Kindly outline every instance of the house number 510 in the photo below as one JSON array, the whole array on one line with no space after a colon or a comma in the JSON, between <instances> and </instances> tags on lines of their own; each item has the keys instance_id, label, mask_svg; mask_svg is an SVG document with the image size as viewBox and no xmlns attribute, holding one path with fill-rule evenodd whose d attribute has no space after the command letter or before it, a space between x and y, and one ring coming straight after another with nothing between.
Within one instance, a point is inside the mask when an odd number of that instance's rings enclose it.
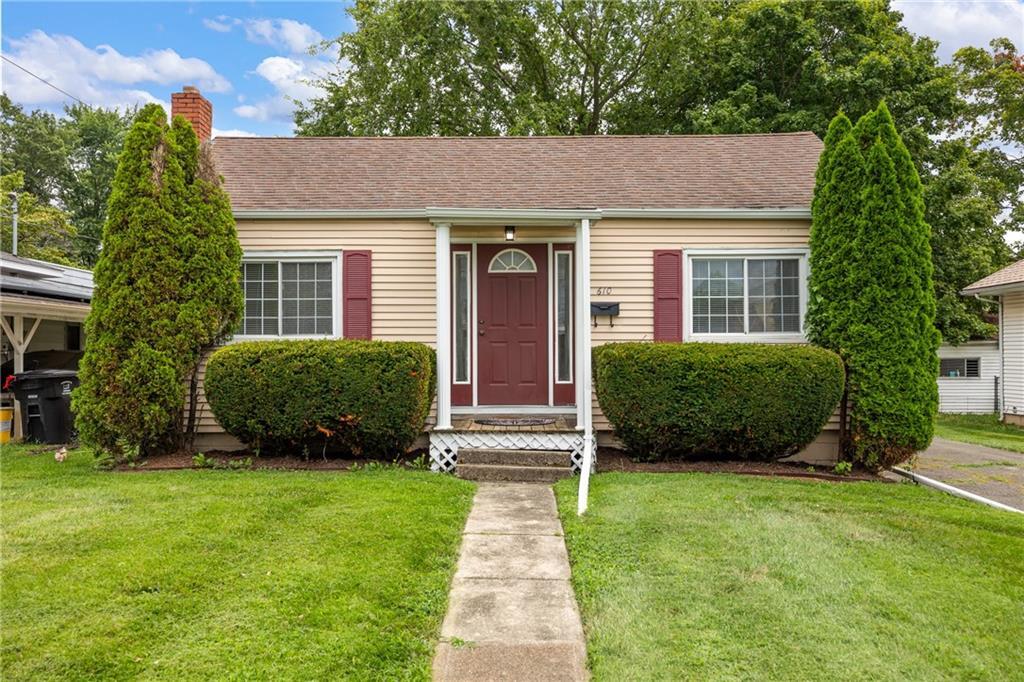
<instances>
[{"instance_id":1,"label":"house number 510","mask_svg":"<svg viewBox=\"0 0 1024 682\"><path fill-rule=\"evenodd\" d=\"M609 295L613 292L611 287L596 287L596 295L600 296L604 296Z\"/></svg>"}]
</instances>

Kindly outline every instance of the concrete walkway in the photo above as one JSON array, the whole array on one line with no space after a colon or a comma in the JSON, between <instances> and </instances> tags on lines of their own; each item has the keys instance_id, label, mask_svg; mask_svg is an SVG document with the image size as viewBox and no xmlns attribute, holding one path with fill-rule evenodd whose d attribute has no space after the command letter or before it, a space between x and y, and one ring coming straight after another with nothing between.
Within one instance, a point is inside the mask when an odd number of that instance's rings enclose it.
<instances>
[{"instance_id":1,"label":"concrete walkway","mask_svg":"<svg viewBox=\"0 0 1024 682\"><path fill-rule=\"evenodd\" d=\"M919 453L913 467L914 472L1019 509L1024 510L1024 454L977 445L934 438L932 444L926 451Z\"/></svg>"},{"instance_id":2,"label":"concrete walkway","mask_svg":"<svg viewBox=\"0 0 1024 682\"><path fill-rule=\"evenodd\" d=\"M463 535L460 558L450 594L448 611L442 627L442 640L433 663L434 679L447 682L466 680L586 680L585 647L581 622L571 584L567 553L551 487L544 484L480 483Z\"/></svg>"}]
</instances>

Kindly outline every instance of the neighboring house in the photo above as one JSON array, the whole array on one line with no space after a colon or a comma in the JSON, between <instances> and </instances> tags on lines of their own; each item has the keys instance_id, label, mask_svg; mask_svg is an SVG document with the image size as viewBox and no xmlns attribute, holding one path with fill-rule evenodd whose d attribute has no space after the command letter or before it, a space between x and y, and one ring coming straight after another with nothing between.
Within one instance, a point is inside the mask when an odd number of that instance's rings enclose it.
<instances>
[{"instance_id":1,"label":"neighboring house","mask_svg":"<svg viewBox=\"0 0 1024 682\"><path fill-rule=\"evenodd\" d=\"M999 385L1001 358L998 340L975 340L956 346L944 344L939 348L939 375L938 379L939 401L939 411L946 413L991 413L999 411L1001 389Z\"/></svg>"},{"instance_id":2,"label":"neighboring house","mask_svg":"<svg viewBox=\"0 0 1024 682\"><path fill-rule=\"evenodd\" d=\"M1024 260L1021 260L978 281L963 290L964 295L996 300L999 305L999 344L1001 351L1001 409L1004 421L1024 426Z\"/></svg>"},{"instance_id":3,"label":"neighboring house","mask_svg":"<svg viewBox=\"0 0 1024 682\"><path fill-rule=\"evenodd\" d=\"M0 350L0 365L10 366L15 373L33 369L64 368L63 353L70 356L80 354L84 346L83 323L89 312L93 288L92 275L90 271L12 255L4 252L0 256L0 327L2 331L2 346ZM47 362L56 362L63 366L55 367Z\"/></svg>"},{"instance_id":4,"label":"neighboring house","mask_svg":"<svg viewBox=\"0 0 1024 682\"><path fill-rule=\"evenodd\" d=\"M89 312L93 287L92 272L0 252L0 386L9 374L36 369L75 369L84 344L83 323ZM15 437L20 436L20 419L14 419ZM5 393L1 397L5 404L11 404L14 397Z\"/></svg>"},{"instance_id":5,"label":"neighboring house","mask_svg":"<svg viewBox=\"0 0 1024 682\"><path fill-rule=\"evenodd\" d=\"M460 446L569 449L578 462L592 432L605 445L615 441L591 391L591 346L616 340L803 343L810 207L821 141L810 132L772 135L417 138L218 138L212 142L213 159L229 193L244 254L245 317L239 339L322 337L421 341L438 349L438 393L428 443L435 468L447 469ZM212 130L212 107L193 87L172 96L172 109L192 120L197 131ZM836 460L836 421L798 458L815 463ZM551 425L480 427L482 415L555 419ZM206 407L199 428L207 447L229 444Z\"/></svg>"}]
</instances>

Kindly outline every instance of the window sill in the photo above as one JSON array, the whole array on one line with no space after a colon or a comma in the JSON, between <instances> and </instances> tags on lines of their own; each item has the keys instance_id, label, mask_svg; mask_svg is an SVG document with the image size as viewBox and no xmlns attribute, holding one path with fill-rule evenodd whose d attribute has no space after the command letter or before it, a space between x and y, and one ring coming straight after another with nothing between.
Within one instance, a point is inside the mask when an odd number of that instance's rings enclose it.
<instances>
[{"instance_id":1,"label":"window sill","mask_svg":"<svg viewBox=\"0 0 1024 682\"><path fill-rule=\"evenodd\" d=\"M770 343L779 344L802 344L807 343L806 337L800 333L754 334L691 334L685 339L688 341L718 343Z\"/></svg>"},{"instance_id":2,"label":"window sill","mask_svg":"<svg viewBox=\"0 0 1024 682\"><path fill-rule=\"evenodd\" d=\"M333 335L235 335L223 345L228 345L239 342L258 341L276 341L299 340L340 340L344 337Z\"/></svg>"}]
</instances>

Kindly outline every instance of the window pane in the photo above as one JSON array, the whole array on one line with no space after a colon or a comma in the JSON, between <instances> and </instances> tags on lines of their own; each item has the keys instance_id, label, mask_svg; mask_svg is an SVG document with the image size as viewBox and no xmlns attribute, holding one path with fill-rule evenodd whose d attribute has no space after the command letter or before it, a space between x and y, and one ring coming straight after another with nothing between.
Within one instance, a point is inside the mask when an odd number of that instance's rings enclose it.
<instances>
[{"instance_id":1,"label":"window pane","mask_svg":"<svg viewBox=\"0 0 1024 682\"><path fill-rule=\"evenodd\" d=\"M279 265L275 262L245 262L241 267L242 280L241 284L244 298L244 313L238 329L240 333L250 335L263 335L271 322L276 334L278 285L277 278Z\"/></svg>"},{"instance_id":2,"label":"window pane","mask_svg":"<svg viewBox=\"0 0 1024 682\"><path fill-rule=\"evenodd\" d=\"M454 293L455 297L454 304L454 341L455 367L454 378L456 382L468 382L470 373L469 352L469 309L470 305L469 290L469 284L470 274L469 269L470 255L466 253L456 253L454 257Z\"/></svg>"},{"instance_id":3,"label":"window pane","mask_svg":"<svg viewBox=\"0 0 1024 682\"><path fill-rule=\"evenodd\" d=\"M298 335L333 334L333 315L335 303L333 294L332 261L319 262L281 262L281 335Z\"/></svg>"},{"instance_id":4,"label":"window pane","mask_svg":"<svg viewBox=\"0 0 1024 682\"><path fill-rule=\"evenodd\" d=\"M795 257L786 259L750 259L747 264L748 314L749 318L748 325L749 333L800 333L799 262Z\"/></svg>"},{"instance_id":5,"label":"window pane","mask_svg":"<svg viewBox=\"0 0 1024 682\"><path fill-rule=\"evenodd\" d=\"M558 381L570 381L572 376L571 367L571 289L571 252L557 252L556 257L556 363L557 371L556 377Z\"/></svg>"},{"instance_id":6,"label":"window pane","mask_svg":"<svg viewBox=\"0 0 1024 682\"><path fill-rule=\"evenodd\" d=\"M692 330L696 333L743 333L743 270L744 264L742 259L695 259L690 263L693 275L691 284L693 292Z\"/></svg>"}]
</instances>

